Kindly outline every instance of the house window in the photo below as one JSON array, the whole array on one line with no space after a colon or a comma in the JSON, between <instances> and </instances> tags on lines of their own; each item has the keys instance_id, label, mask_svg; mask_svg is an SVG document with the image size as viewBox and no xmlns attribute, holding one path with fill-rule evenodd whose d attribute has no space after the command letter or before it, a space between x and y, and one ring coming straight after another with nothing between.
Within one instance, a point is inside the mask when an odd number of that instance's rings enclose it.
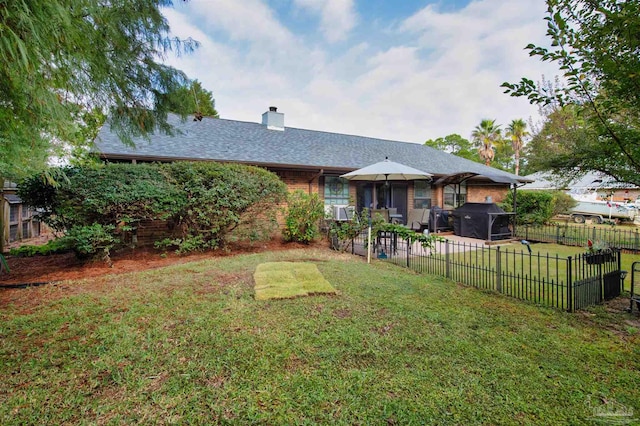
<instances>
[{"instance_id":1,"label":"house window","mask_svg":"<svg viewBox=\"0 0 640 426\"><path fill-rule=\"evenodd\" d=\"M349 180L335 176L327 176L325 178L324 193L325 205L349 205Z\"/></svg>"},{"instance_id":2,"label":"house window","mask_svg":"<svg viewBox=\"0 0 640 426\"><path fill-rule=\"evenodd\" d=\"M17 222L19 217L19 205L17 204L10 204L10 217L9 221L12 222Z\"/></svg>"},{"instance_id":3,"label":"house window","mask_svg":"<svg viewBox=\"0 0 640 426\"><path fill-rule=\"evenodd\" d=\"M414 181L414 209L431 208L431 199L432 195L431 189L431 185L429 181Z\"/></svg>"},{"instance_id":4,"label":"house window","mask_svg":"<svg viewBox=\"0 0 640 426\"><path fill-rule=\"evenodd\" d=\"M467 188L466 183L462 183L459 185L448 185L444 187L444 209L448 208L451 209L456 208L466 203L467 195Z\"/></svg>"}]
</instances>

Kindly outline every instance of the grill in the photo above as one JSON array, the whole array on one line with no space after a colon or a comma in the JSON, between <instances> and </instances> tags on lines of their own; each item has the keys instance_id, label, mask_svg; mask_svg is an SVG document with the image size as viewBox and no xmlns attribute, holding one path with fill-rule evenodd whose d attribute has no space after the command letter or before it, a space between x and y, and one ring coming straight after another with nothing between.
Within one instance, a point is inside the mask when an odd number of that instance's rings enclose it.
<instances>
[{"instance_id":1,"label":"grill","mask_svg":"<svg viewBox=\"0 0 640 426\"><path fill-rule=\"evenodd\" d=\"M512 233L510 225L510 218L515 213L507 213L494 203L466 203L452 212L453 218L454 234L460 236L480 239L492 241L512 238Z\"/></svg>"}]
</instances>

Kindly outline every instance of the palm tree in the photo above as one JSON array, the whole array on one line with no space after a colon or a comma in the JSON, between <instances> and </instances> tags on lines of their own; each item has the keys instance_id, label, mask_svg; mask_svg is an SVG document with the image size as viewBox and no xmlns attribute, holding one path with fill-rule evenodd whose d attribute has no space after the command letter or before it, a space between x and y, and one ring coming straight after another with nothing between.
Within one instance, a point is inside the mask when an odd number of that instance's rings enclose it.
<instances>
[{"instance_id":1,"label":"palm tree","mask_svg":"<svg viewBox=\"0 0 640 426\"><path fill-rule=\"evenodd\" d=\"M479 125L472 131L472 139L478 148L479 156L485 160L485 165L489 166L491 161L495 158L494 144L499 143L501 139L501 133L500 126L495 124L495 120L483 119Z\"/></svg>"},{"instance_id":2,"label":"palm tree","mask_svg":"<svg viewBox=\"0 0 640 426\"><path fill-rule=\"evenodd\" d=\"M520 152L523 147L523 139L530 134L526 130L527 124L521 119L515 119L508 125L506 136L511 139L512 147L514 151L515 163L515 174L519 175Z\"/></svg>"}]
</instances>

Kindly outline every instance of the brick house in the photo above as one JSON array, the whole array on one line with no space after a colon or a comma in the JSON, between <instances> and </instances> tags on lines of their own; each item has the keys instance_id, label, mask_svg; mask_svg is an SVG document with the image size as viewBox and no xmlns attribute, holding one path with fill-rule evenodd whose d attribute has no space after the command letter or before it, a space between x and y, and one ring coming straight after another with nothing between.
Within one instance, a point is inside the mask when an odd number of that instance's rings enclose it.
<instances>
[{"instance_id":1,"label":"brick house","mask_svg":"<svg viewBox=\"0 0 640 426\"><path fill-rule=\"evenodd\" d=\"M272 107L262 115L261 123L209 118L183 122L176 116L170 116L170 123L180 130L173 136L162 134L152 135L149 141L142 139L134 140L135 147L125 145L104 125L95 141L95 150L104 161L146 162L155 161L163 162L180 160L233 162L263 167L277 174L287 185L290 191L301 190L310 193L318 193L328 207L332 205L355 205L358 210L372 205L371 199L382 200L387 207L395 207L405 222L412 209L440 206L446 209L455 208L467 202L502 201L510 187L530 180L474 162L419 144L286 127L283 114ZM379 183L345 181L340 175L380 161L386 158L432 174L432 181L392 181L386 189Z\"/></svg>"}]
</instances>

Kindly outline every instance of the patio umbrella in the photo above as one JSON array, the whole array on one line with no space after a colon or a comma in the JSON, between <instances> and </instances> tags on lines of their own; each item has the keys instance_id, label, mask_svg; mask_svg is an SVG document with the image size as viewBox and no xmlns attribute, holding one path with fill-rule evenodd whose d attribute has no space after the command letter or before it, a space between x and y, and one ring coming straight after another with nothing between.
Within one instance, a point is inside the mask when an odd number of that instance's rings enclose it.
<instances>
[{"instance_id":1,"label":"patio umbrella","mask_svg":"<svg viewBox=\"0 0 640 426\"><path fill-rule=\"evenodd\" d=\"M365 181L370 181L374 182L385 181L385 188L390 180L412 180L431 179L432 174L407 166L403 164L391 161L387 157L385 160L345 174L340 177L350 180ZM375 204L375 192L374 190L374 206Z\"/></svg>"},{"instance_id":2,"label":"patio umbrella","mask_svg":"<svg viewBox=\"0 0 640 426\"><path fill-rule=\"evenodd\" d=\"M342 175L340 176L349 180L372 181L405 180L431 179L432 174L395 162L391 161L386 157L385 160Z\"/></svg>"},{"instance_id":3,"label":"patio umbrella","mask_svg":"<svg viewBox=\"0 0 640 426\"><path fill-rule=\"evenodd\" d=\"M349 180L366 181L384 181L386 186L389 180L410 180L431 179L432 174L395 162L391 161L387 157L385 160L365 167L342 175L340 176ZM371 222L370 220L368 232L368 250L367 257L369 263L370 261L371 233ZM375 206L375 185L373 195Z\"/></svg>"}]
</instances>

